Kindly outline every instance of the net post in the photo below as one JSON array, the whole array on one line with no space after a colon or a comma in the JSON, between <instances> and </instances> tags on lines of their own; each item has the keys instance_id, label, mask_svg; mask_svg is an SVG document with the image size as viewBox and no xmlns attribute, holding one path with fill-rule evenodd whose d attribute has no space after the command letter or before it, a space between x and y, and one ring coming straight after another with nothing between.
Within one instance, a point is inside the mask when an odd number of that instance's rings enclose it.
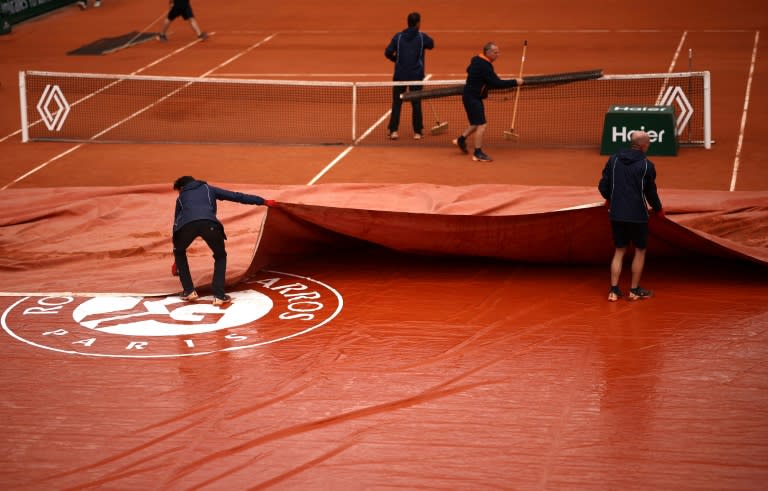
<instances>
[{"instance_id":1,"label":"net post","mask_svg":"<svg viewBox=\"0 0 768 491\"><path fill-rule=\"evenodd\" d=\"M19 85L20 109L22 138L22 142L25 143L29 141L28 121L27 112L26 83L25 71L19 71Z\"/></svg>"},{"instance_id":2,"label":"net post","mask_svg":"<svg viewBox=\"0 0 768 491\"><path fill-rule=\"evenodd\" d=\"M692 62L693 52L692 48L689 48L688 53L688 71L693 73ZM688 93L692 95L692 81L690 77L688 80ZM687 129L688 131L688 140L691 141L691 125L688 125Z\"/></svg>"},{"instance_id":3,"label":"net post","mask_svg":"<svg viewBox=\"0 0 768 491\"><path fill-rule=\"evenodd\" d=\"M711 97L710 72L705 70L704 75L704 125L704 145L705 149L710 149L712 145L711 134Z\"/></svg>"},{"instance_id":4,"label":"net post","mask_svg":"<svg viewBox=\"0 0 768 491\"><path fill-rule=\"evenodd\" d=\"M351 125L352 137L351 141L354 142L356 141L356 124L357 102L357 82L353 82L352 87L352 116Z\"/></svg>"}]
</instances>

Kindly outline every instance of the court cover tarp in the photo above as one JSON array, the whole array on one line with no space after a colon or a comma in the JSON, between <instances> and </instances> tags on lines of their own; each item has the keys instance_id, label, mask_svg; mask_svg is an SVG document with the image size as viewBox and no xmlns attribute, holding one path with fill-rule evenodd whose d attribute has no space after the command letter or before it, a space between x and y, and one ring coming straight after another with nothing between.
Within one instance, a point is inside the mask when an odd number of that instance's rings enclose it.
<instances>
[{"instance_id":1,"label":"court cover tarp","mask_svg":"<svg viewBox=\"0 0 768 491\"><path fill-rule=\"evenodd\" d=\"M115 37L102 38L68 52L67 55L83 55L88 56L109 54L114 51L132 46L156 39L159 33L154 32L143 32L134 31Z\"/></svg>"},{"instance_id":2,"label":"court cover tarp","mask_svg":"<svg viewBox=\"0 0 768 491\"><path fill-rule=\"evenodd\" d=\"M291 258L311 254L330 254L371 243L400 251L422 254L493 257L513 261L544 264L607 264L613 251L607 212L596 189L585 187L541 187L502 185L481 185L457 187L422 184L333 184L314 186L266 186L212 183L224 187L279 200L281 207L269 209L222 202L219 213L228 234L228 283L234 283L268 265L291 263ZM30 293L125 293L151 295L178 293L178 279L170 275L172 257L170 239L175 193L166 185L111 188L11 189L0 192L0 203L4 209L0 222L0 292L7 294ZM703 257L752 262L764 266L768 265L768 192L745 192L660 190L668 218L650 220L649 257ZM209 283L213 260L205 244L198 240L189 251L196 284Z\"/></svg>"}]
</instances>

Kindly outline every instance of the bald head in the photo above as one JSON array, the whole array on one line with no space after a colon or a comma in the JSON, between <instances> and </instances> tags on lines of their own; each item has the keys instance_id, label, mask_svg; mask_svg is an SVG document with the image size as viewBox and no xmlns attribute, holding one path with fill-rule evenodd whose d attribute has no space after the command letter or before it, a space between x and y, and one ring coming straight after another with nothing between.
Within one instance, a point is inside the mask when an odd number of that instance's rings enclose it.
<instances>
[{"instance_id":1,"label":"bald head","mask_svg":"<svg viewBox=\"0 0 768 491\"><path fill-rule=\"evenodd\" d=\"M650 137L646 131L633 131L631 135L631 148L640 150L644 152L646 151L650 145Z\"/></svg>"}]
</instances>

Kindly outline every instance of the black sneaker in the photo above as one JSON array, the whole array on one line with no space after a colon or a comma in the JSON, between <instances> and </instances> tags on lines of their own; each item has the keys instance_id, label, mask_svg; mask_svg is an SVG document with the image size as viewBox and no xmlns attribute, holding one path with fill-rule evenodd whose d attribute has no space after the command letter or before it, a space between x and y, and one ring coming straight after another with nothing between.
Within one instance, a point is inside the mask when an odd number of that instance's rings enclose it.
<instances>
[{"instance_id":1,"label":"black sneaker","mask_svg":"<svg viewBox=\"0 0 768 491\"><path fill-rule=\"evenodd\" d=\"M480 149L475 149L473 156L473 160L475 161L486 162L490 162L492 161L491 157L486 154Z\"/></svg>"},{"instance_id":2,"label":"black sneaker","mask_svg":"<svg viewBox=\"0 0 768 491\"><path fill-rule=\"evenodd\" d=\"M629 300L634 301L634 300L645 299L652 297L652 291L647 290L642 288L638 286L638 287L630 289L629 296Z\"/></svg>"},{"instance_id":3,"label":"black sneaker","mask_svg":"<svg viewBox=\"0 0 768 491\"><path fill-rule=\"evenodd\" d=\"M609 291L608 297L608 301L613 302L617 301L618 300L623 297L623 293L621 291L618 286L612 286Z\"/></svg>"},{"instance_id":4,"label":"black sneaker","mask_svg":"<svg viewBox=\"0 0 768 491\"><path fill-rule=\"evenodd\" d=\"M468 150L465 137L463 136L459 136L458 138L453 140L453 144L457 145L462 152L466 154Z\"/></svg>"}]
</instances>

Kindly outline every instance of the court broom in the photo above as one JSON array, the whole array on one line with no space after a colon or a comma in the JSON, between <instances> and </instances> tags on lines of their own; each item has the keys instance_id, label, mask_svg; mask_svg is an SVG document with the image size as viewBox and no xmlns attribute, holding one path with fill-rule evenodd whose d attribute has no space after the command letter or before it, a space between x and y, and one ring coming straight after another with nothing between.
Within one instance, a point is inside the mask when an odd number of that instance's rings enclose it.
<instances>
[{"instance_id":1,"label":"court broom","mask_svg":"<svg viewBox=\"0 0 768 491\"><path fill-rule=\"evenodd\" d=\"M518 85L516 88L513 109L512 121L510 129L504 131L504 137L508 139L512 139L516 140L519 136L515 129L516 114L517 112L520 89ZM527 47L527 40L525 40L522 52L519 77L522 78L523 76L523 70L525 59Z\"/></svg>"},{"instance_id":2,"label":"court broom","mask_svg":"<svg viewBox=\"0 0 768 491\"><path fill-rule=\"evenodd\" d=\"M436 123L430 130L431 134L435 135L440 133L448 127L448 121L443 121L441 122L437 114L436 110L432 104L430 104Z\"/></svg>"},{"instance_id":3,"label":"court broom","mask_svg":"<svg viewBox=\"0 0 768 491\"><path fill-rule=\"evenodd\" d=\"M104 51L103 54L110 54L126 48L131 46L138 38L144 34L151 28L160 21L164 19L167 15L167 10L159 17L141 31L137 33L134 37L124 44L109 50ZM151 37L146 40L152 39Z\"/></svg>"}]
</instances>

